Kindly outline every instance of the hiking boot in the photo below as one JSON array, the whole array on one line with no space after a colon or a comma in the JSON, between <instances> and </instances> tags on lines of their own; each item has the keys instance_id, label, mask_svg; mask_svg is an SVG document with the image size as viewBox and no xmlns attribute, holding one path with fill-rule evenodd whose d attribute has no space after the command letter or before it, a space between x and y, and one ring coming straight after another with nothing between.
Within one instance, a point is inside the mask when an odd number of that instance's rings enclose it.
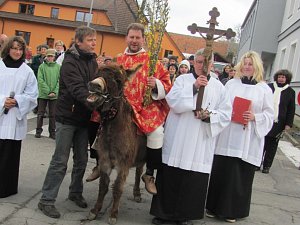
<instances>
[{"instance_id":1,"label":"hiking boot","mask_svg":"<svg viewBox=\"0 0 300 225\"><path fill-rule=\"evenodd\" d=\"M78 206L81 208L87 208L87 203L86 201L81 194L69 194L68 199L72 201Z\"/></svg>"},{"instance_id":2,"label":"hiking boot","mask_svg":"<svg viewBox=\"0 0 300 225\"><path fill-rule=\"evenodd\" d=\"M142 176L142 180L145 184L145 189L151 194L155 195L157 194L157 190L155 184L155 178L152 176L145 174Z\"/></svg>"},{"instance_id":3,"label":"hiking boot","mask_svg":"<svg viewBox=\"0 0 300 225\"><path fill-rule=\"evenodd\" d=\"M97 166L92 169L92 173L87 177L86 181L89 182L93 181L99 178L100 177L100 173L98 168Z\"/></svg>"},{"instance_id":4,"label":"hiking boot","mask_svg":"<svg viewBox=\"0 0 300 225\"><path fill-rule=\"evenodd\" d=\"M41 134L40 133L36 133L35 136L35 138L41 138Z\"/></svg>"},{"instance_id":5,"label":"hiking boot","mask_svg":"<svg viewBox=\"0 0 300 225\"><path fill-rule=\"evenodd\" d=\"M42 203L38 203L38 208L47 216L53 218L60 218L60 216L61 216L59 212L54 205L46 205Z\"/></svg>"}]
</instances>

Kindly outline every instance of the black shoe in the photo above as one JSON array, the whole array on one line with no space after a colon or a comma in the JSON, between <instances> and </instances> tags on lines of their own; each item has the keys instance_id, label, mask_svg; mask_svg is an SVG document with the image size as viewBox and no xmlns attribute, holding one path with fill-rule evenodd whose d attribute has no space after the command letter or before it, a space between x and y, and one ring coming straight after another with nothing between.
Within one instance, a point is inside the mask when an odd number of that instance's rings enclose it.
<instances>
[{"instance_id":1,"label":"black shoe","mask_svg":"<svg viewBox=\"0 0 300 225\"><path fill-rule=\"evenodd\" d=\"M40 203L38 203L38 208L47 216L53 218L60 218L60 216L61 216L59 212L54 205L47 205Z\"/></svg>"},{"instance_id":2,"label":"black shoe","mask_svg":"<svg viewBox=\"0 0 300 225\"><path fill-rule=\"evenodd\" d=\"M41 138L41 134L40 133L36 133L35 136L35 138Z\"/></svg>"},{"instance_id":3,"label":"black shoe","mask_svg":"<svg viewBox=\"0 0 300 225\"><path fill-rule=\"evenodd\" d=\"M56 139L56 138L55 134L50 134L49 137L50 138L54 140Z\"/></svg>"},{"instance_id":4,"label":"black shoe","mask_svg":"<svg viewBox=\"0 0 300 225\"><path fill-rule=\"evenodd\" d=\"M156 217L152 219L152 224L158 225L169 224L176 224L175 221L167 220Z\"/></svg>"},{"instance_id":5,"label":"black shoe","mask_svg":"<svg viewBox=\"0 0 300 225\"><path fill-rule=\"evenodd\" d=\"M217 216L215 214L208 210L206 210L206 217L210 218L214 218Z\"/></svg>"},{"instance_id":6,"label":"black shoe","mask_svg":"<svg viewBox=\"0 0 300 225\"><path fill-rule=\"evenodd\" d=\"M33 109L33 113L36 114L37 114L38 110L38 108L37 107Z\"/></svg>"},{"instance_id":7,"label":"black shoe","mask_svg":"<svg viewBox=\"0 0 300 225\"><path fill-rule=\"evenodd\" d=\"M262 173L268 174L270 169L270 167L264 167L262 171Z\"/></svg>"},{"instance_id":8,"label":"black shoe","mask_svg":"<svg viewBox=\"0 0 300 225\"><path fill-rule=\"evenodd\" d=\"M81 208L87 208L87 203L86 201L81 194L69 194L68 199L72 201L78 206Z\"/></svg>"},{"instance_id":9,"label":"black shoe","mask_svg":"<svg viewBox=\"0 0 300 225\"><path fill-rule=\"evenodd\" d=\"M178 220L177 225L193 225L193 222L188 220L184 220L186 221L179 221Z\"/></svg>"}]
</instances>

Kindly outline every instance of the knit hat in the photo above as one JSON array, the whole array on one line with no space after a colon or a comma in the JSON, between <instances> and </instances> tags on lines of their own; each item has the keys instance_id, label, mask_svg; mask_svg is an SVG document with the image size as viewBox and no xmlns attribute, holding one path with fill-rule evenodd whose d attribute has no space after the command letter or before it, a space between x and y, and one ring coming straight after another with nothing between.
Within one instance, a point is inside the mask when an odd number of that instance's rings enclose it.
<instances>
[{"instance_id":1,"label":"knit hat","mask_svg":"<svg viewBox=\"0 0 300 225\"><path fill-rule=\"evenodd\" d=\"M190 70L190 64L188 60L182 60L179 66L180 69L181 65L185 65L189 68L187 69Z\"/></svg>"},{"instance_id":2,"label":"knit hat","mask_svg":"<svg viewBox=\"0 0 300 225\"><path fill-rule=\"evenodd\" d=\"M56 53L55 49L47 49L46 54L46 56L51 56L49 55L54 56L56 55Z\"/></svg>"}]
</instances>

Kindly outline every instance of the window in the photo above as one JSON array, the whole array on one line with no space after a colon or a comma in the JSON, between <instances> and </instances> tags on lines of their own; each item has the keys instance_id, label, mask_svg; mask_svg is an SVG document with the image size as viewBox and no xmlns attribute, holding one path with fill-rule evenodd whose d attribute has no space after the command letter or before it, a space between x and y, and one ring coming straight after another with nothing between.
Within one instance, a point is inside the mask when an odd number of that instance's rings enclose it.
<instances>
[{"instance_id":1,"label":"window","mask_svg":"<svg viewBox=\"0 0 300 225\"><path fill-rule=\"evenodd\" d=\"M92 20L93 14L89 14L91 13L77 11L76 14L76 19L75 19L76 21L87 22L91 22Z\"/></svg>"},{"instance_id":2,"label":"window","mask_svg":"<svg viewBox=\"0 0 300 225\"><path fill-rule=\"evenodd\" d=\"M52 6L51 11L51 18L58 19L59 12L59 8L53 8Z\"/></svg>"},{"instance_id":3,"label":"window","mask_svg":"<svg viewBox=\"0 0 300 225\"><path fill-rule=\"evenodd\" d=\"M19 13L34 15L34 13L35 5L25 4L19 4Z\"/></svg>"},{"instance_id":4,"label":"window","mask_svg":"<svg viewBox=\"0 0 300 225\"><path fill-rule=\"evenodd\" d=\"M173 51L171 50L165 50L164 57L167 58L172 55L173 55Z\"/></svg>"},{"instance_id":5,"label":"window","mask_svg":"<svg viewBox=\"0 0 300 225\"><path fill-rule=\"evenodd\" d=\"M48 38L48 36L46 42L49 47L50 48L54 48L54 38Z\"/></svg>"},{"instance_id":6,"label":"window","mask_svg":"<svg viewBox=\"0 0 300 225\"><path fill-rule=\"evenodd\" d=\"M295 4L295 0L290 0L289 12L289 16L287 17L291 17L293 15Z\"/></svg>"},{"instance_id":7,"label":"window","mask_svg":"<svg viewBox=\"0 0 300 225\"><path fill-rule=\"evenodd\" d=\"M27 45L29 45L30 41L30 37L31 33L29 32L16 30L15 33L16 36L19 36L23 37L26 42Z\"/></svg>"},{"instance_id":8,"label":"window","mask_svg":"<svg viewBox=\"0 0 300 225\"><path fill-rule=\"evenodd\" d=\"M285 49L281 50L281 51L279 63L278 67L279 65L279 68L284 68L284 65L283 65L285 57L286 51L286 49Z\"/></svg>"},{"instance_id":9,"label":"window","mask_svg":"<svg viewBox=\"0 0 300 225\"><path fill-rule=\"evenodd\" d=\"M294 62L295 55L297 43L293 43L291 46L288 60L288 66L287 68L292 71Z\"/></svg>"}]
</instances>

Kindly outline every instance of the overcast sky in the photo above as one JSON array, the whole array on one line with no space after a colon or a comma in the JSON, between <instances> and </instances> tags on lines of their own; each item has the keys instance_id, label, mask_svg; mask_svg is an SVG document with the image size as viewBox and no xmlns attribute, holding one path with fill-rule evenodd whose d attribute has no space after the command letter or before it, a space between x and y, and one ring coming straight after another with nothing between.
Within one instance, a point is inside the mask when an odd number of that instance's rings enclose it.
<instances>
[{"instance_id":1,"label":"overcast sky","mask_svg":"<svg viewBox=\"0 0 300 225\"><path fill-rule=\"evenodd\" d=\"M210 19L209 12L213 7L217 7L217 8L221 15L216 19L219 23L218 29L224 29L231 28L234 30L242 24L253 1L254 0L169 0L170 13L169 15L170 17L168 22L167 31L176 33L192 35L187 29L187 26L195 22L198 26L207 27L209 26L205 23Z\"/></svg>"}]
</instances>

